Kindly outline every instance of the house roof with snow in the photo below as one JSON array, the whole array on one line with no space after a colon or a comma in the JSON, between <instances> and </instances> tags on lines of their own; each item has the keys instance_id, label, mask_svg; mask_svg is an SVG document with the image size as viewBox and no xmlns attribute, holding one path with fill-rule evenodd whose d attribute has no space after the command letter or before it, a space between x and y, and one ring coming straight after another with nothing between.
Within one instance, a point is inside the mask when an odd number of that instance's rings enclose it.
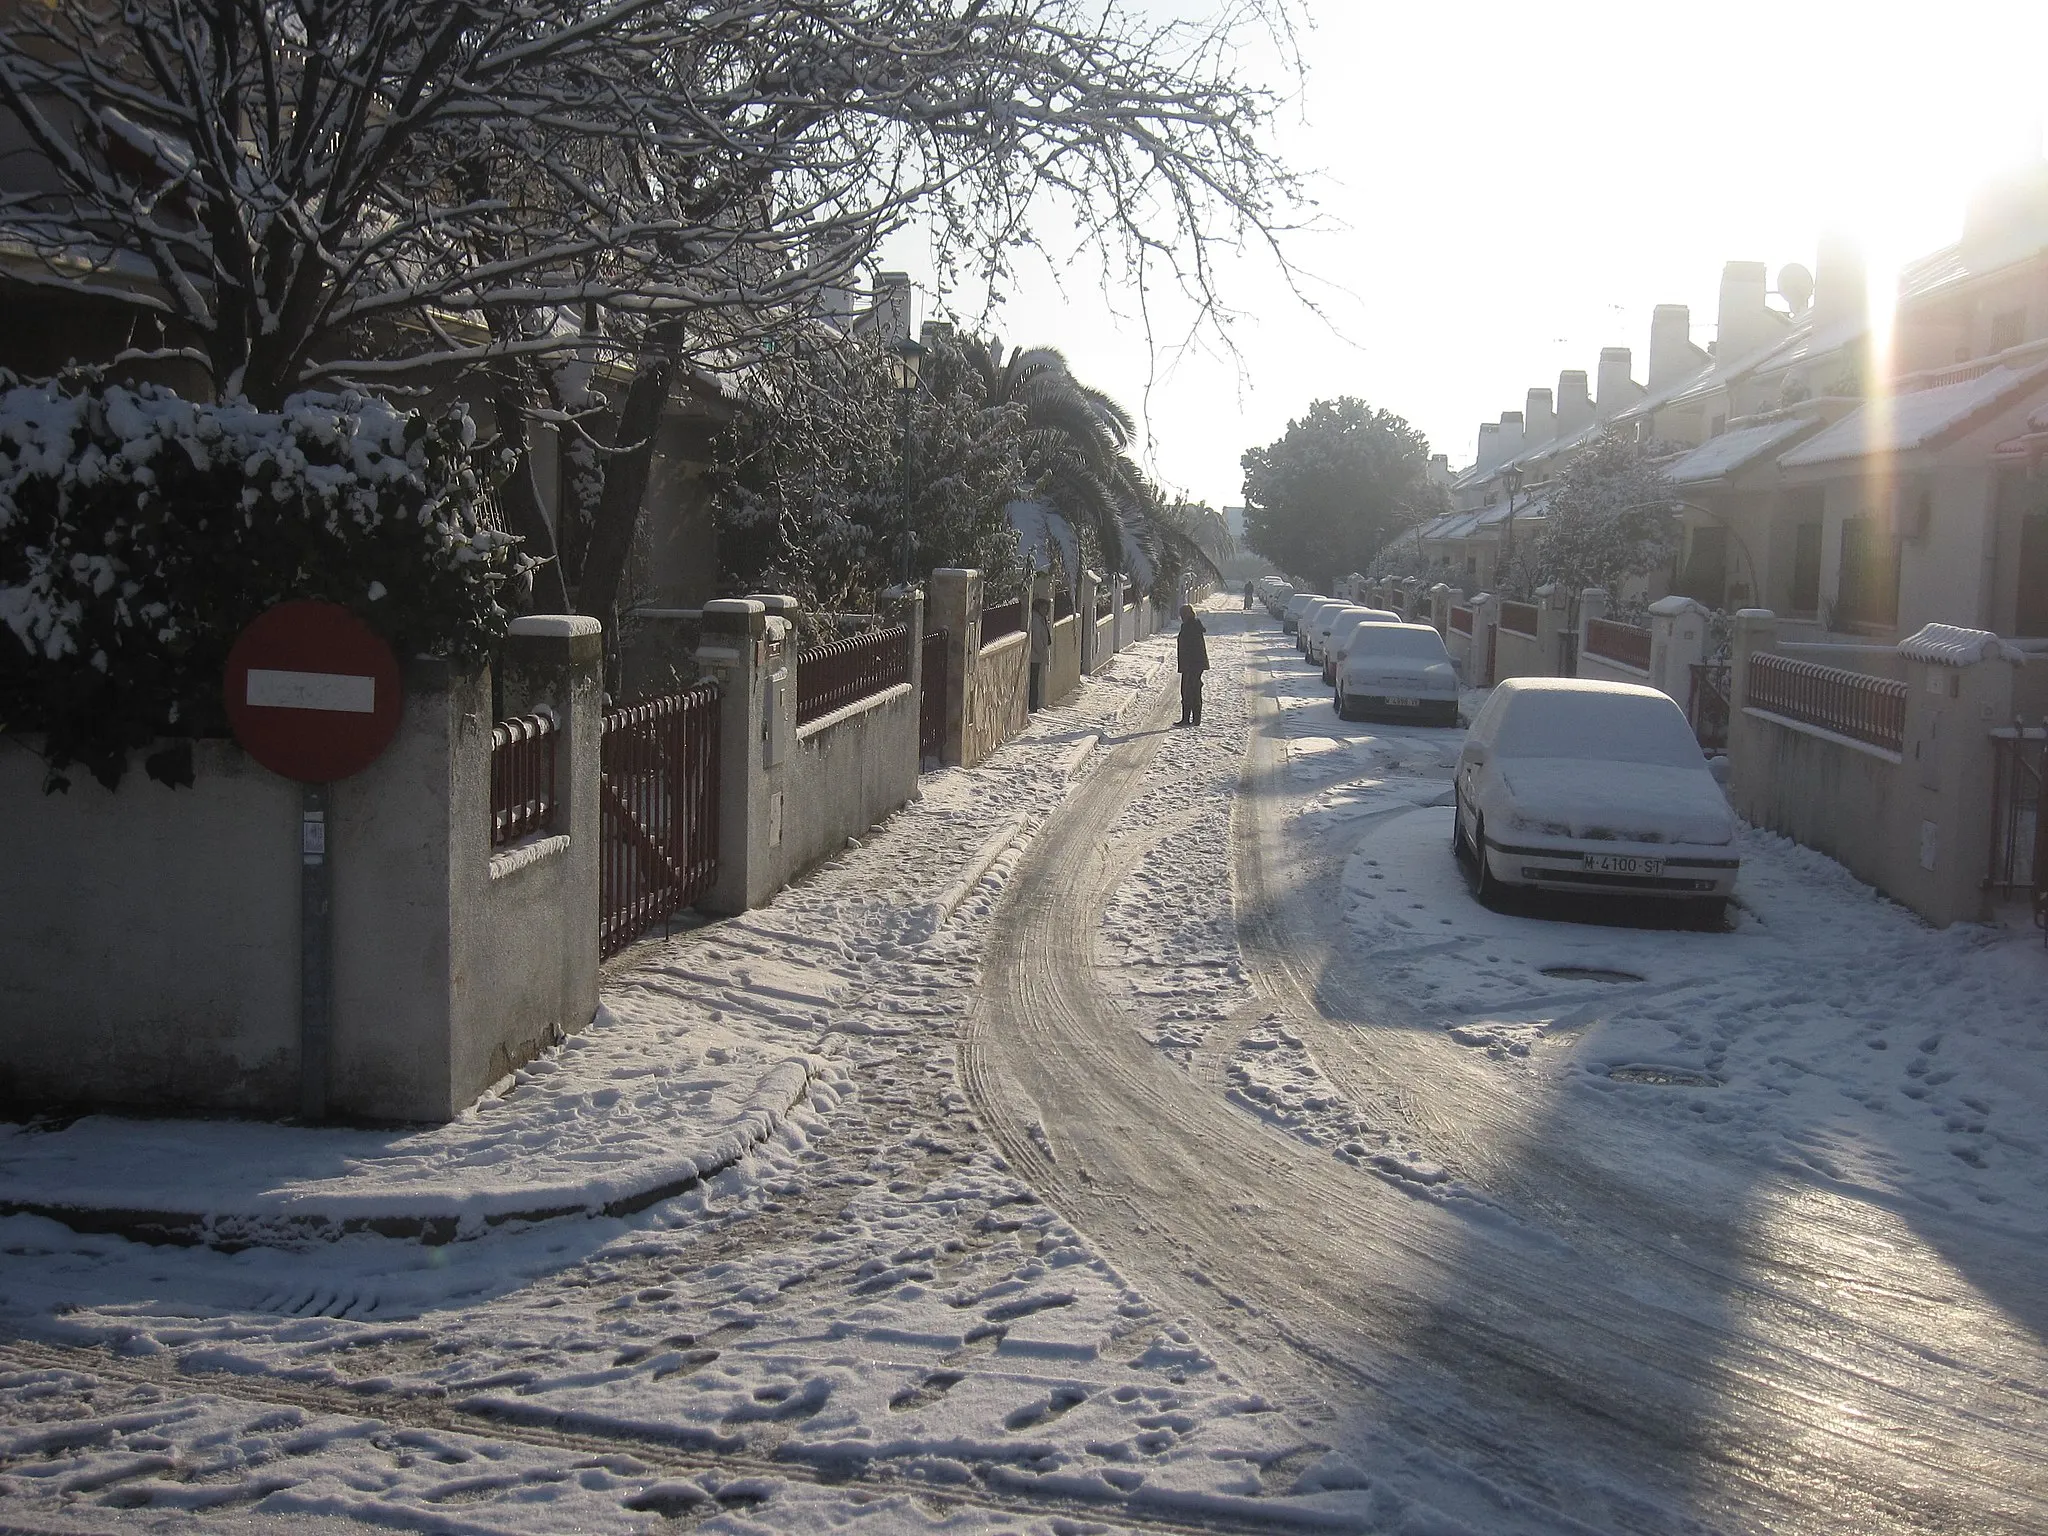
<instances>
[{"instance_id":1,"label":"house roof with snow","mask_svg":"<svg viewBox=\"0 0 2048 1536\"><path fill-rule=\"evenodd\" d=\"M1696 484L1724 478L1821 425L1817 418L1790 416L1726 431L1680 457L1663 471L1669 480L1683 484Z\"/></svg>"},{"instance_id":2,"label":"house roof with snow","mask_svg":"<svg viewBox=\"0 0 2048 1536\"><path fill-rule=\"evenodd\" d=\"M2048 361L2023 366L2001 365L1961 382L1877 398L1778 459L1780 466L1789 469L1887 453L1899 453L1930 446L1946 436L1966 429L2026 390L2048 380Z\"/></svg>"}]
</instances>

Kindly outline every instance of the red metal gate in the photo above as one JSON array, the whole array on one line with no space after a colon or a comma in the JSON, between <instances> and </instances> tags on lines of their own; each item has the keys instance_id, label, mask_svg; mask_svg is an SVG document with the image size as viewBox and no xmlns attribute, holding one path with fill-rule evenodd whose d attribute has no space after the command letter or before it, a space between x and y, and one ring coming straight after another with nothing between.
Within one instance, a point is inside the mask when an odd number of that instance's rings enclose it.
<instances>
[{"instance_id":1,"label":"red metal gate","mask_svg":"<svg viewBox=\"0 0 2048 1536\"><path fill-rule=\"evenodd\" d=\"M941 629L923 635L922 644L919 728L919 751L921 768L928 769L941 765L944 747L948 677L949 631Z\"/></svg>"},{"instance_id":2,"label":"red metal gate","mask_svg":"<svg viewBox=\"0 0 2048 1536\"><path fill-rule=\"evenodd\" d=\"M708 680L684 691L607 713L602 734L600 953L607 957L620 951L656 922L697 901L711 888L717 874L721 687Z\"/></svg>"}]
</instances>

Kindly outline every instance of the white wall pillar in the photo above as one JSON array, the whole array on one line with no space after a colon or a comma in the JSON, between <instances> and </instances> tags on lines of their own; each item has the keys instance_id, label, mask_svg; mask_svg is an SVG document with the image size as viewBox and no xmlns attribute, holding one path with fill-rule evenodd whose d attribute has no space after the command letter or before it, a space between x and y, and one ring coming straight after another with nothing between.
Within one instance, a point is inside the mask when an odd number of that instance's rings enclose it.
<instances>
[{"instance_id":1,"label":"white wall pillar","mask_svg":"<svg viewBox=\"0 0 2048 1536\"><path fill-rule=\"evenodd\" d=\"M1494 635L1498 622L1498 600L1492 593L1480 593L1473 598L1471 604L1473 615L1472 640L1462 680L1467 687L1491 686L1494 680L1491 662L1495 643Z\"/></svg>"},{"instance_id":2,"label":"white wall pillar","mask_svg":"<svg viewBox=\"0 0 2048 1536\"><path fill-rule=\"evenodd\" d=\"M947 766L960 766L964 761L975 668L979 657L983 589L981 572L972 569L947 568L934 571L930 596L933 625L949 632L946 720L942 758Z\"/></svg>"},{"instance_id":3,"label":"white wall pillar","mask_svg":"<svg viewBox=\"0 0 2048 1536\"><path fill-rule=\"evenodd\" d=\"M1651 650L1650 685L1664 691L1684 708L1690 695L1692 665L1705 660L1707 610L1695 600L1671 595L1650 605Z\"/></svg>"},{"instance_id":4,"label":"white wall pillar","mask_svg":"<svg viewBox=\"0 0 2048 1536\"><path fill-rule=\"evenodd\" d=\"M1096 607L1100 578L1094 571L1083 570L1078 578L1075 597L1075 608L1080 649L1080 669L1083 676L1093 675L1103 660L1097 654L1096 628L1097 620Z\"/></svg>"}]
</instances>

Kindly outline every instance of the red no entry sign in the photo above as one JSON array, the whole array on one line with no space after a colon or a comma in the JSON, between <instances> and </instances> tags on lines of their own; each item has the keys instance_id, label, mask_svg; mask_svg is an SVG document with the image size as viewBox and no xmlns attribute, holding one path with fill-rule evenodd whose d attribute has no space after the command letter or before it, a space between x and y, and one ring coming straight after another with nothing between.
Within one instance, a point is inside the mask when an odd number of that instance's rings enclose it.
<instances>
[{"instance_id":1,"label":"red no entry sign","mask_svg":"<svg viewBox=\"0 0 2048 1536\"><path fill-rule=\"evenodd\" d=\"M236 740L258 763L283 776L309 783L326 783L351 776L369 765L388 745L400 722L403 700L402 676L389 646L363 622L340 605L316 601L287 601L267 610L241 633L228 655L224 702Z\"/></svg>"}]
</instances>

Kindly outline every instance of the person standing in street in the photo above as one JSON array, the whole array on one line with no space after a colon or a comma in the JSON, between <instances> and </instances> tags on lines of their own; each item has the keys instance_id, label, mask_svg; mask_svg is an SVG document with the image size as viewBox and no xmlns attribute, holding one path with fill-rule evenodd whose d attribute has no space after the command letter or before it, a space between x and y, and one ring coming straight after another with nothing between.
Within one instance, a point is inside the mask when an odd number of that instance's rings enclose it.
<instances>
[{"instance_id":1,"label":"person standing in street","mask_svg":"<svg viewBox=\"0 0 2048 1536\"><path fill-rule=\"evenodd\" d=\"M1254 605L1255 588L1253 583L1248 581L1245 585L1243 591L1243 607L1245 611L1250 612Z\"/></svg>"},{"instance_id":2,"label":"person standing in street","mask_svg":"<svg viewBox=\"0 0 2048 1536\"><path fill-rule=\"evenodd\" d=\"M1029 624L1029 678L1028 711L1035 712L1042 708L1045 702L1044 694L1050 661L1051 635L1051 602L1045 598L1032 602Z\"/></svg>"},{"instance_id":3,"label":"person standing in street","mask_svg":"<svg viewBox=\"0 0 2048 1536\"><path fill-rule=\"evenodd\" d=\"M1178 661L1181 683L1182 716L1179 725L1200 727L1202 712L1202 678L1209 665L1206 647L1206 631L1200 622L1192 605L1184 604L1180 611L1182 621L1177 637Z\"/></svg>"}]
</instances>

